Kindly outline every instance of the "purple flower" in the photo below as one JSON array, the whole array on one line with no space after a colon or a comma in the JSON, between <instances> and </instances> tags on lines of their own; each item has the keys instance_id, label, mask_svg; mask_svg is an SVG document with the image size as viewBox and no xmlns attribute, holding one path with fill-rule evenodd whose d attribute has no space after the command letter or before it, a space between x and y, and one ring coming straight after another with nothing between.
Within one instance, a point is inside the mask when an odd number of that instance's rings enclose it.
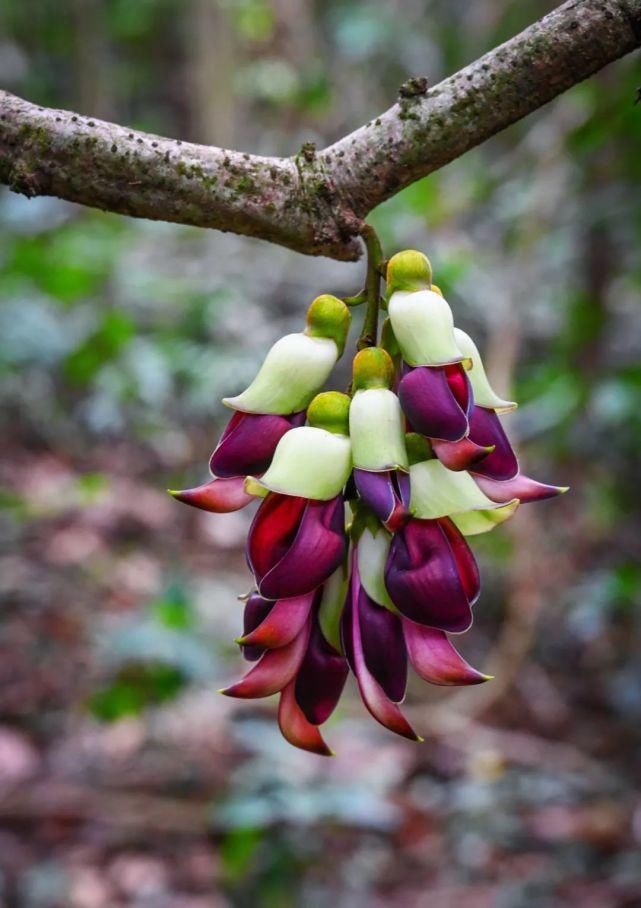
<instances>
[{"instance_id":1,"label":"purple flower","mask_svg":"<svg viewBox=\"0 0 641 908\"><path fill-rule=\"evenodd\" d=\"M468 433L468 420L473 404L473 395L471 386L465 370L460 364L441 366L420 366L413 368L403 363L403 373L397 392L404 412L413 430L427 437L453 442L463 438Z\"/></svg>"},{"instance_id":2,"label":"purple flower","mask_svg":"<svg viewBox=\"0 0 641 908\"><path fill-rule=\"evenodd\" d=\"M268 599L284 599L301 596L316 589L328 578L344 559L347 545L344 524L344 506L341 494L327 501L313 500L270 492L259 507L249 532L246 552L249 565L254 574L260 595Z\"/></svg>"},{"instance_id":3,"label":"purple flower","mask_svg":"<svg viewBox=\"0 0 641 908\"><path fill-rule=\"evenodd\" d=\"M480 593L480 580L476 562L464 538L449 519L421 520L413 518L393 536L385 570L385 584L392 601L401 614L415 622L453 633L460 633L468 629L472 621L471 607Z\"/></svg>"},{"instance_id":4,"label":"purple flower","mask_svg":"<svg viewBox=\"0 0 641 908\"><path fill-rule=\"evenodd\" d=\"M355 485L359 495L387 528L392 532L399 528L409 519L410 487L409 474L399 470L390 470L379 472L373 472L355 468L353 474Z\"/></svg>"}]
</instances>

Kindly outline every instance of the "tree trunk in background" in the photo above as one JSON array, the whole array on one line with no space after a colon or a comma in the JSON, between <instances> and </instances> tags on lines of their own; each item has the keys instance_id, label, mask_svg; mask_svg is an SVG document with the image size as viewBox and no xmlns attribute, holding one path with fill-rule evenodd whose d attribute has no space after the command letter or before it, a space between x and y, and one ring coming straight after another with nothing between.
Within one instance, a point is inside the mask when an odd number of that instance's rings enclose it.
<instances>
[{"instance_id":1,"label":"tree trunk in background","mask_svg":"<svg viewBox=\"0 0 641 908\"><path fill-rule=\"evenodd\" d=\"M191 0L188 11L188 26L187 30L190 92L189 99L191 110L189 139L204 144L231 147L235 140L238 103L233 87L236 45L234 32L230 25L228 11L222 8L221 0Z\"/></svg>"},{"instance_id":2,"label":"tree trunk in background","mask_svg":"<svg viewBox=\"0 0 641 908\"><path fill-rule=\"evenodd\" d=\"M76 99L76 106L80 112L107 119L114 118L118 116L111 79L109 78L110 64L109 50L106 38L107 30L104 21L104 5L102 0L70 0L70 14L73 22L74 38L74 67Z\"/></svg>"}]
</instances>

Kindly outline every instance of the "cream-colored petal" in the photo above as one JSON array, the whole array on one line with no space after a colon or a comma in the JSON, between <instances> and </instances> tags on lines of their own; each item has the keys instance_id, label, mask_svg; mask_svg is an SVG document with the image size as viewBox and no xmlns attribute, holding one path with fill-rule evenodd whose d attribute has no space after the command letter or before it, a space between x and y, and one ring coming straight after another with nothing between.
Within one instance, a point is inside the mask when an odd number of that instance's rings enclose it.
<instances>
[{"instance_id":1,"label":"cream-colored petal","mask_svg":"<svg viewBox=\"0 0 641 908\"><path fill-rule=\"evenodd\" d=\"M361 469L377 472L398 468L407 470L408 466L402 412L399 400L392 391L382 388L373 388L355 392L349 414L350 429L354 466Z\"/></svg>"},{"instance_id":2,"label":"cream-colored petal","mask_svg":"<svg viewBox=\"0 0 641 908\"><path fill-rule=\"evenodd\" d=\"M473 391L475 404L488 409L493 409L499 413L505 413L514 410L518 403L505 400L498 396L492 388L487 377L481 356L475 343L470 336L459 328L454 328L454 335L458 346L466 358L471 361L471 367L468 372Z\"/></svg>"},{"instance_id":3,"label":"cream-colored petal","mask_svg":"<svg viewBox=\"0 0 641 908\"><path fill-rule=\"evenodd\" d=\"M478 510L452 515L452 520L465 536L477 535L490 531L513 516L521 503L515 499L507 504L490 510Z\"/></svg>"},{"instance_id":4,"label":"cream-colored petal","mask_svg":"<svg viewBox=\"0 0 641 908\"><path fill-rule=\"evenodd\" d=\"M291 429L279 441L270 468L256 483L271 491L318 500L328 500L339 494L347 481L352 468L350 439L346 437L318 428L305 426Z\"/></svg>"},{"instance_id":5,"label":"cream-colored petal","mask_svg":"<svg viewBox=\"0 0 641 908\"><path fill-rule=\"evenodd\" d=\"M456 472L449 470L438 460L429 460L413 465L410 469L411 494L410 509L415 516L421 519L435 519L443 517L456 517L472 512L483 512L492 513L512 506L514 502L503 505L493 502L483 493L468 472ZM500 515L493 525L502 521Z\"/></svg>"},{"instance_id":6,"label":"cream-colored petal","mask_svg":"<svg viewBox=\"0 0 641 908\"><path fill-rule=\"evenodd\" d=\"M334 340L323 337L313 337L303 333L294 333L279 339L268 352L256 376L246 390L235 397L222 399L224 404L233 409L250 413L290 414L304 409L326 381L338 357L338 350Z\"/></svg>"},{"instance_id":7,"label":"cream-colored petal","mask_svg":"<svg viewBox=\"0 0 641 908\"><path fill-rule=\"evenodd\" d=\"M388 310L395 336L405 362L413 366L427 365L434 366L460 362L464 357L455 340L453 317L450 307L442 296L430 290L422 290L413 292L397 291L389 299Z\"/></svg>"},{"instance_id":8,"label":"cream-colored petal","mask_svg":"<svg viewBox=\"0 0 641 908\"><path fill-rule=\"evenodd\" d=\"M367 527L363 532L358 543L358 564L361 583L369 597L378 604L396 613L398 612L387 591L384 580L384 572L392 537L381 527L375 536Z\"/></svg>"}]
</instances>

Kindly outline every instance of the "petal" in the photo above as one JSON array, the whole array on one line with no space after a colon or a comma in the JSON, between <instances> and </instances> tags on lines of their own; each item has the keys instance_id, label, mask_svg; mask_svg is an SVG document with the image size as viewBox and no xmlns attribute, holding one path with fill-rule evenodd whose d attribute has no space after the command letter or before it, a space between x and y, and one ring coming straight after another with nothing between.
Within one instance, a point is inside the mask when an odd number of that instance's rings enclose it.
<instances>
[{"instance_id":1,"label":"petal","mask_svg":"<svg viewBox=\"0 0 641 908\"><path fill-rule=\"evenodd\" d=\"M354 466L360 469L375 471L384 471L398 468L407 469L408 465L405 443L403 416L399 399L392 391L385 388L372 388L355 392L349 414L350 434Z\"/></svg>"},{"instance_id":2,"label":"petal","mask_svg":"<svg viewBox=\"0 0 641 908\"><path fill-rule=\"evenodd\" d=\"M302 425L305 420L305 411L287 417L271 414L234 413L210 459L210 471L217 477L231 477L262 474L269 466L278 443L282 436L293 427Z\"/></svg>"},{"instance_id":3,"label":"petal","mask_svg":"<svg viewBox=\"0 0 641 908\"><path fill-rule=\"evenodd\" d=\"M475 510L490 510L501 506L492 502L481 490L470 473L449 471L439 460L433 459L415 464L410 468L411 495L411 509L413 514L420 519L436 519L460 514Z\"/></svg>"},{"instance_id":4,"label":"petal","mask_svg":"<svg viewBox=\"0 0 641 908\"><path fill-rule=\"evenodd\" d=\"M510 480L502 481L497 481L481 475L475 475L474 478L480 488L488 498L496 502L508 502L515 498L524 503L552 498L565 493L569 487L558 487L541 483L519 473L516 477Z\"/></svg>"},{"instance_id":5,"label":"petal","mask_svg":"<svg viewBox=\"0 0 641 908\"><path fill-rule=\"evenodd\" d=\"M374 472L365 470L355 469L353 475L356 487L360 496L381 521L392 530L396 529L409 519L409 477L406 473L396 470L392 471ZM403 497L407 503L403 503Z\"/></svg>"},{"instance_id":6,"label":"petal","mask_svg":"<svg viewBox=\"0 0 641 908\"><path fill-rule=\"evenodd\" d=\"M451 643L443 631L421 625L407 619L402 619L404 635L410 662L419 676L429 683L445 686L479 684L492 678L476 670L463 659Z\"/></svg>"},{"instance_id":7,"label":"petal","mask_svg":"<svg viewBox=\"0 0 641 908\"><path fill-rule=\"evenodd\" d=\"M414 292L398 291L392 294L389 300L388 310L395 336L405 361L414 367L424 365L437 366L461 361L464 357L455 340L453 328L453 317L450 307L443 297L431 290L421 290Z\"/></svg>"},{"instance_id":8,"label":"petal","mask_svg":"<svg viewBox=\"0 0 641 908\"><path fill-rule=\"evenodd\" d=\"M270 648L275 648L287 645L300 633L308 618L314 599L314 592L302 596L269 603L270 609L261 622L249 631L245 630L244 635L235 642L245 646L252 646Z\"/></svg>"},{"instance_id":9,"label":"petal","mask_svg":"<svg viewBox=\"0 0 641 908\"><path fill-rule=\"evenodd\" d=\"M180 501L209 512L220 513L227 513L240 510L255 500L253 496L244 491L244 477L236 477L227 479L215 479L195 488L179 491L169 490L169 494Z\"/></svg>"},{"instance_id":10,"label":"petal","mask_svg":"<svg viewBox=\"0 0 641 908\"><path fill-rule=\"evenodd\" d=\"M497 480L506 480L515 477L518 472L518 461L498 417L494 411L479 406L475 406L470 418L470 429L469 436L472 441L481 446L494 446L494 450L474 467L474 472Z\"/></svg>"},{"instance_id":11,"label":"petal","mask_svg":"<svg viewBox=\"0 0 641 908\"><path fill-rule=\"evenodd\" d=\"M502 506L496 506L491 510L476 510L452 515L452 521L464 536L479 535L490 531L513 516L519 506L518 498Z\"/></svg>"},{"instance_id":12,"label":"petal","mask_svg":"<svg viewBox=\"0 0 641 908\"><path fill-rule=\"evenodd\" d=\"M337 652L342 653L342 644L340 636L340 623L346 595L348 582L346 564L341 564L325 582L322 589L318 613L318 618L321 630L326 640Z\"/></svg>"},{"instance_id":13,"label":"petal","mask_svg":"<svg viewBox=\"0 0 641 908\"><path fill-rule=\"evenodd\" d=\"M267 697L281 690L295 677L304 656L310 632L310 621L306 625L296 638L286 646L271 650L267 650L257 663L240 681L220 691L224 695L236 698L249 699Z\"/></svg>"},{"instance_id":14,"label":"petal","mask_svg":"<svg viewBox=\"0 0 641 908\"><path fill-rule=\"evenodd\" d=\"M459 567L445 534L438 521L413 519L393 537L385 571L385 583L393 603L402 614L415 621L457 634L464 631L472 624L472 615L466 591L459 575Z\"/></svg>"},{"instance_id":15,"label":"petal","mask_svg":"<svg viewBox=\"0 0 641 908\"><path fill-rule=\"evenodd\" d=\"M350 440L345 436L312 426L303 426L287 432L278 443L271 466L257 482L266 489L284 494L322 501L332 499L341 492L349 477L352 465Z\"/></svg>"},{"instance_id":16,"label":"petal","mask_svg":"<svg viewBox=\"0 0 641 908\"><path fill-rule=\"evenodd\" d=\"M327 642L322 633L317 620L314 620L306 653L296 677L295 684L296 699L307 720L315 725L323 724L334 711L343 690L348 673L348 665L344 656L337 652Z\"/></svg>"},{"instance_id":17,"label":"petal","mask_svg":"<svg viewBox=\"0 0 641 908\"><path fill-rule=\"evenodd\" d=\"M281 549L285 549L283 555L263 573L260 568L264 562L255 558L256 540L250 536L250 566L255 572L260 593L267 598L274 599L289 598L302 595L316 589L335 571L345 557L347 543L344 528L344 506L341 496L327 502L308 501L305 507L294 539Z\"/></svg>"},{"instance_id":18,"label":"petal","mask_svg":"<svg viewBox=\"0 0 641 908\"><path fill-rule=\"evenodd\" d=\"M333 756L333 752L325 743L316 725L312 725L306 718L296 700L295 693L295 681L292 681L282 690L279 703L278 716L279 727L283 736L290 744L303 750L325 756Z\"/></svg>"},{"instance_id":19,"label":"petal","mask_svg":"<svg viewBox=\"0 0 641 908\"><path fill-rule=\"evenodd\" d=\"M312 337L302 333L288 335L278 340L269 351L257 375L246 390L238 396L223 399L224 404L236 410L252 413L291 414L303 410L326 381L338 357L337 345L333 340L323 337Z\"/></svg>"},{"instance_id":20,"label":"petal","mask_svg":"<svg viewBox=\"0 0 641 908\"><path fill-rule=\"evenodd\" d=\"M384 574L391 542L391 536L382 528L375 534L365 527L358 543L357 552L360 581L368 596L377 604L395 612L396 608L393 603L385 586Z\"/></svg>"},{"instance_id":21,"label":"petal","mask_svg":"<svg viewBox=\"0 0 641 908\"><path fill-rule=\"evenodd\" d=\"M381 686L369 671L364 657L362 644L358 600L361 595L366 595L360 586L357 565L353 563L351 589L344 611L342 629L344 649L357 680L361 697L370 714L381 724L392 731L411 740L422 740L411 727L396 704L386 696Z\"/></svg>"},{"instance_id":22,"label":"petal","mask_svg":"<svg viewBox=\"0 0 641 908\"><path fill-rule=\"evenodd\" d=\"M263 599L257 592L253 592L249 596L245 604L243 615L243 636L248 636L266 619L274 605L274 602ZM249 661L256 661L261 657L264 652L264 646L241 645L241 650L244 658Z\"/></svg>"},{"instance_id":23,"label":"petal","mask_svg":"<svg viewBox=\"0 0 641 908\"><path fill-rule=\"evenodd\" d=\"M494 450L493 446L483 447L474 443L468 436L457 441L452 442L436 439L431 440L433 452L443 465L450 470L458 472L464 470L472 469L474 465L484 459Z\"/></svg>"},{"instance_id":24,"label":"petal","mask_svg":"<svg viewBox=\"0 0 641 908\"><path fill-rule=\"evenodd\" d=\"M415 431L431 438L443 439L455 442L465 436L468 430L468 420L465 410L456 398L448 381L444 368L434 367L420 367L409 370L401 380L398 390L399 398L404 412Z\"/></svg>"},{"instance_id":25,"label":"petal","mask_svg":"<svg viewBox=\"0 0 641 908\"><path fill-rule=\"evenodd\" d=\"M477 563L471 550L464 537L453 522L447 518L442 518L439 522L450 546L456 562L459 576L469 602L471 606L476 602L480 594L480 575Z\"/></svg>"},{"instance_id":26,"label":"petal","mask_svg":"<svg viewBox=\"0 0 641 908\"><path fill-rule=\"evenodd\" d=\"M264 500L257 511L249 531L247 542L247 558L250 568L257 577L263 577L286 554L298 531L302 516L308 503L305 498L274 494L270 494Z\"/></svg>"},{"instance_id":27,"label":"petal","mask_svg":"<svg viewBox=\"0 0 641 908\"><path fill-rule=\"evenodd\" d=\"M516 408L516 403L504 400L497 395L490 386L478 349L471 337L459 328L454 328L454 334L457 345L462 352L465 358L471 360L472 365L469 371L469 376L477 405L494 410L500 413L510 411Z\"/></svg>"},{"instance_id":28,"label":"petal","mask_svg":"<svg viewBox=\"0 0 641 908\"><path fill-rule=\"evenodd\" d=\"M401 702L405 695L407 675L407 656L401 623L399 617L371 600L368 595L361 595L359 599L361 640L364 658L368 670L382 688L386 696L394 702Z\"/></svg>"}]
</instances>

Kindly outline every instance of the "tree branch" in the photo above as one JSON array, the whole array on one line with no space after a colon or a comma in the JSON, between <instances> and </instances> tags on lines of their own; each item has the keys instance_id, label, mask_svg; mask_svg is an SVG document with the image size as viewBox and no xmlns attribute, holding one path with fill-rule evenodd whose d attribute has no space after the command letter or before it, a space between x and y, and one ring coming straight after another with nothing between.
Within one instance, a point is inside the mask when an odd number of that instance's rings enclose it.
<instances>
[{"instance_id":1,"label":"tree branch","mask_svg":"<svg viewBox=\"0 0 641 908\"><path fill-rule=\"evenodd\" d=\"M361 248L355 237L363 231L363 218L376 206L423 176L435 171L605 66L641 45L641 0L570 0L531 27L428 91L423 79L411 80L402 87L400 101L379 117L318 154L311 145L292 158L270 158L162 138L67 112L43 108L0 91L0 182L28 196L49 195L127 215L214 228L265 239L308 254L356 260Z\"/></svg>"}]
</instances>

